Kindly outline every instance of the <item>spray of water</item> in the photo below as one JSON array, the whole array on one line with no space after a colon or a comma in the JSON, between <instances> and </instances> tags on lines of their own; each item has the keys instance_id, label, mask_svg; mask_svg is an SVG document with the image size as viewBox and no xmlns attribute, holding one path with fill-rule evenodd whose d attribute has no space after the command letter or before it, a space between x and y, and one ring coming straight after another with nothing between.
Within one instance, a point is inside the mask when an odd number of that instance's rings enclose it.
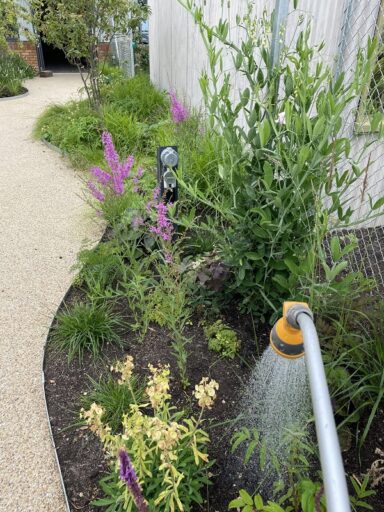
<instances>
[{"instance_id":1,"label":"spray of water","mask_svg":"<svg viewBox=\"0 0 384 512\"><path fill-rule=\"evenodd\" d=\"M277 354L273 349L268 347L252 372L247 388L244 393L241 408L244 418L243 425L250 429L256 428L259 433L261 439L266 446L267 458L266 470L261 471L257 452L254 454L247 468L243 468L243 474L250 485L257 487L263 482L262 488L269 487L275 476L271 464L271 460L268 461L268 453L275 453L283 466L287 451L284 445L284 439L286 435L287 429L305 425L310 415L310 399L304 358L294 359L287 359Z\"/></svg>"}]
</instances>

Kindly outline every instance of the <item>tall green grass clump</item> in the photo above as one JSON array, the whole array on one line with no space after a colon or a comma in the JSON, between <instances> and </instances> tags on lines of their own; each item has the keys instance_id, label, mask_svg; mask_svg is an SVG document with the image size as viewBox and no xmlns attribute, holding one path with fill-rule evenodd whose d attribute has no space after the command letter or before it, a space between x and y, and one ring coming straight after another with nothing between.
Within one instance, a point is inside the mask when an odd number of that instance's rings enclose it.
<instances>
[{"instance_id":1,"label":"tall green grass clump","mask_svg":"<svg viewBox=\"0 0 384 512\"><path fill-rule=\"evenodd\" d=\"M122 318L112 311L111 307L105 303L98 304L76 303L69 309L67 308L59 313L56 318L56 322L53 328L51 339L52 346L60 351L67 353L69 362L77 356L82 361L85 352L90 352L93 357L99 356L104 346L108 343L119 345L124 344L119 333L123 325Z\"/></svg>"},{"instance_id":2,"label":"tall green grass clump","mask_svg":"<svg viewBox=\"0 0 384 512\"><path fill-rule=\"evenodd\" d=\"M36 74L35 70L29 65L17 54L0 49L0 97L9 97L17 95L23 92L23 81L28 78L33 78Z\"/></svg>"},{"instance_id":3,"label":"tall green grass clump","mask_svg":"<svg viewBox=\"0 0 384 512\"><path fill-rule=\"evenodd\" d=\"M103 130L109 131L113 137L117 149L123 158L133 153L140 154L141 158L155 154L157 145L161 145L163 139L172 131L168 113L168 101L166 94L155 89L146 76L139 75L131 79L126 79L113 67L106 65L105 69L101 72L103 84L101 90L102 104L99 112L95 111L86 100L70 102L64 105L55 105L47 109L40 117L35 126L34 133L37 138L43 139L57 147L67 154L73 164L76 168L83 169L96 165L101 165L104 161L101 140L101 134Z\"/></svg>"}]
</instances>

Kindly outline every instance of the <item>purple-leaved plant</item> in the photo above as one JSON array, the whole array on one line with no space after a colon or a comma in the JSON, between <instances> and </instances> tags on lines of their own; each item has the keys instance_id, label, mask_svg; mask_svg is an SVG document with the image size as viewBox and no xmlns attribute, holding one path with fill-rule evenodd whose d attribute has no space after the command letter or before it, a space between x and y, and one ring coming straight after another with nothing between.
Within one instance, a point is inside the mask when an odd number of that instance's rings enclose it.
<instances>
[{"instance_id":1,"label":"purple-leaved plant","mask_svg":"<svg viewBox=\"0 0 384 512\"><path fill-rule=\"evenodd\" d=\"M189 113L185 106L179 101L177 97L175 92L171 91L169 93L171 101L171 112L172 118L174 123L179 124L187 120L189 116Z\"/></svg>"},{"instance_id":2,"label":"purple-leaved plant","mask_svg":"<svg viewBox=\"0 0 384 512\"><path fill-rule=\"evenodd\" d=\"M119 453L120 464L120 468L119 475L121 480L124 481L131 494L135 504L139 512L148 512L148 506L142 494L142 490L139 482L134 468L128 454L125 450L120 450Z\"/></svg>"},{"instance_id":3,"label":"purple-leaved plant","mask_svg":"<svg viewBox=\"0 0 384 512\"><path fill-rule=\"evenodd\" d=\"M125 161L121 162L114 146L111 134L108 132L104 131L102 135L102 141L104 148L104 156L109 168L109 171L105 171L99 167L93 167L89 170L99 184L98 188L94 182L88 182L88 187L92 195L102 203L105 199L105 194L106 190L101 191L99 187L105 188L112 190L115 195L123 195L125 190L125 185L124 180L130 177L130 174L134 164L134 157L130 154ZM141 167L133 179L135 183L134 191L138 191L138 183L143 173L143 169Z\"/></svg>"}]
</instances>

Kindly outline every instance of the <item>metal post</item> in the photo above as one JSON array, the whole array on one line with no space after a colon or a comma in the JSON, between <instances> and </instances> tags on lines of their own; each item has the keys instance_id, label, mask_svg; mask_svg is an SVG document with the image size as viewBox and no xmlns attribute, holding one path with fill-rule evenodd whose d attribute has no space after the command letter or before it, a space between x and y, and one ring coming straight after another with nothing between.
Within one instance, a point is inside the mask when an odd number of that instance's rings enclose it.
<instances>
[{"instance_id":1,"label":"metal post","mask_svg":"<svg viewBox=\"0 0 384 512\"><path fill-rule=\"evenodd\" d=\"M157 149L157 175L158 185L160 192L160 196L165 203L175 203L178 199L178 185L176 172L177 172L179 156L178 155L178 150L177 146L162 146Z\"/></svg>"},{"instance_id":2,"label":"metal post","mask_svg":"<svg viewBox=\"0 0 384 512\"><path fill-rule=\"evenodd\" d=\"M296 307L292 314L287 313L287 320L293 326L298 326L303 334L305 358L308 373L317 434L327 507L327 512L351 512L349 497L345 474L335 422L318 338L310 310L304 308Z\"/></svg>"},{"instance_id":3,"label":"metal post","mask_svg":"<svg viewBox=\"0 0 384 512\"><path fill-rule=\"evenodd\" d=\"M337 48L338 49L338 53L335 64L334 73L334 79L336 80L342 71L343 69L343 61L347 43L350 22L353 11L354 5L354 0L344 0L343 16L343 20L341 28L340 35Z\"/></svg>"},{"instance_id":4,"label":"metal post","mask_svg":"<svg viewBox=\"0 0 384 512\"><path fill-rule=\"evenodd\" d=\"M273 17L273 24L271 45L272 55L272 68L278 63L282 46L284 42L286 20L288 15L289 7L289 0L276 0L276 2Z\"/></svg>"}]
</instances>

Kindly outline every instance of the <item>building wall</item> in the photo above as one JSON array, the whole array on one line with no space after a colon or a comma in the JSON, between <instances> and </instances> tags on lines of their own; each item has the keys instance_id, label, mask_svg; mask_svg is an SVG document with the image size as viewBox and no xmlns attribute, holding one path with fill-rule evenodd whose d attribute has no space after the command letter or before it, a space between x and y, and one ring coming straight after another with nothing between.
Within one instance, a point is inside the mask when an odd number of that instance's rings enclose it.
<instances>
[{"instance_id":1,"label":"building wall","mask_svg":"<svg viewBox=\"0 0 384 512\"><path fill-rule=\"evenodd\" d=\"M17 53L29 64L38 71L39 67L38 62L36 46L33 42L23 41L18 41L14 42L10 42L8 43L11 50Z\"/></svg>"}]
</instances>

